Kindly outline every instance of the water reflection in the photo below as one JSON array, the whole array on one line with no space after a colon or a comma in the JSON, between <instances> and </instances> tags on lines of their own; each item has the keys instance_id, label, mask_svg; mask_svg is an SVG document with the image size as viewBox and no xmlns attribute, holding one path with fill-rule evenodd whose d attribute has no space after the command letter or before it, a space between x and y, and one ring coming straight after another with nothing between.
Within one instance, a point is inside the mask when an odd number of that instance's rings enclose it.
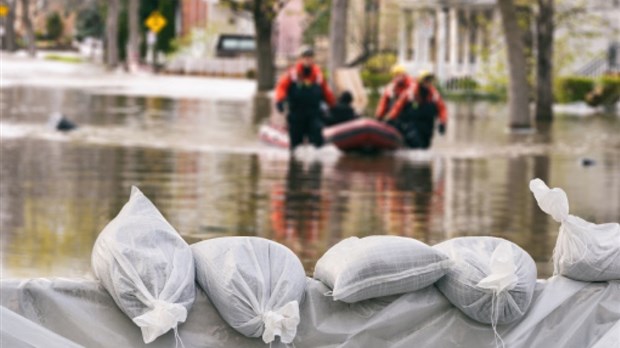
<instances>
[{"instance_id":1,"label":"water reflection","mask_svg":"<svg viewBox=\"0 0 620 348\"><path fill-rule=\"evenodd\" d=\"M66 91L60 96L41 89L2 89L2 126L45 123L50 107L59 102L66 114L83 126L75 135L55 135L39 129L20 137L3 137L0 146L0 211L2 276L81 275L89 270L90 250L99 231L116 215L128 197L130 185L137 185L149 196L176 229L190 242L227 235L256 235L276 240L290 247L300 257L307 271L311 273L315 262L329 247L345 237L384 234L410 236L431 244L453 237L467 235L493 235L510 239L525 248L536 259L541 277L550 274L549 261L559 226L540 211L528 189L529 178L538 177L566 190L571 203L571 212L597 222L620 221L620 141L617 137L620 121L613 117L588 118L559 118L552 124L539 125L538 133L509 135L504 129L503 108L493 104L451 104L453 119L448 137L429 153L400 153L375 157L342 155L289 158L287 152L260 147L255 135L257 124L267 119L272 105L262 96L250 103L206 100L181 100L86 94L79 91ZM594 158L599 164L590 168L578 165L582 155ZM202 145L219 145L216 151L203 151ZM598 135L577 143L583 133ZM516 150L529 146L538 148L530 153ZM506 152L492 152L496 147L506 147ZM476 156L461 155L473 148ZM226 150L231 148L252 149L238 152ZM91 141L97 135L103 142Z\"/></svg>"},{"instance_id":2,"label":"water reflection","mask_svg":"<svg viewBox=\"0 0 620 348\"><path fill-rule=\"evenodd\" d=\"M290 247L301 259L306 269L310 268L315 260L320 257L321 241L324 240L330 212L330 201L322 193L322 184L323 166L321 162L313 162L306 164L293 158L288 163L285 183L274 183L270 189L270 226L273 239Z\"/></svg>"}]
</instances>

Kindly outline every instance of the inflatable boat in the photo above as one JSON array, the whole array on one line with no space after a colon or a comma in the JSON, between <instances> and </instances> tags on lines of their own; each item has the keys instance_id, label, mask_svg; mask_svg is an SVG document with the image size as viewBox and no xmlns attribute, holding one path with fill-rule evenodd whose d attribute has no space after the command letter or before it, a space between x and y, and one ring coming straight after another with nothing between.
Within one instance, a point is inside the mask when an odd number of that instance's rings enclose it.
<instances>
[{"instance_id":1,"label":"inflatable boat","mask_svg":"<svg viewBox=\"0 0 620 348\"><path fill-rule=\"evenodd\" d=\"M324 129L325 141L333 144L342 151L346 152L350 151L373 152L394 150L402 146L402 138L399 132L394 128L386 124L376 120L367 118L364 118L340 124Z\"/></svg>"},{"instance_id":2,"label":"inflatable boat","mask_svg":"<svg viewBox=\"0 0 620 348\"><path fill-rule=\"evenodd\" d=\"M324 128L323 133L326 143L333 143L339 150L347 152L372 152L389 151L394 150L402 146L402 138L399 132L391 126L376 120L367 118L359 119ZM273 146L288 148L289 142L287 131L285 128L271 125L262 125L259 131L259 137L263 142Z\"/></svg>"}]
</instances>

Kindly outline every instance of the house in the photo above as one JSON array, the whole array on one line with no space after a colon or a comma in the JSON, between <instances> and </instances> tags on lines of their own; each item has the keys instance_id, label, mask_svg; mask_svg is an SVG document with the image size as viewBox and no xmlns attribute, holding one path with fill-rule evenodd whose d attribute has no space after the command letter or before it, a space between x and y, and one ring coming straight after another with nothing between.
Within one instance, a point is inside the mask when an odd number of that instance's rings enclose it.
<instances>
[{"instance_id":1,"label":"house","mask_svg":"<svg viewBox=\"0 0 620 348\"><path fill-rule=\"evenodd\" d=\"M218 37L225 34L235 36L254 36L254 26L251 14L242 12L235 12L218 0L180 0L179 16L180 22L180 35L191 38L192 45L196 46L194 50L197 55L211 57L217 55L215 50L219 40ZM295 55L301 43L304 22L303 0L290 0L279 13L274 25L274 41L276 49L276 58L285 59Z\"/></svg>"},{"instance_id":2,"label":"house","mask_svg":"<svg viewBox=\"0 0 620 348\"><path fill-rule=\"evenodd\" d=\"M76 13L73 9L81 7L83 1L77 0L39 0L37 1L30 1L28 8L29 13L35 35L46 34L47 28L47 20L50 15L54 13L58 13L62 21L63 27L63 37L73 37L75 28ZM24 36L26 30L22 20L23 14L23 2L14 0L15 8L15 29L18 36Z\"/></svg>"},{"instance_id":3,"label":"house","mask_svg":"<svg viewBox=\"0 0 620 348\"><path fill-rule=\"evenodd\" d=\"M490 67L497 67L497 62L502 59L504 45L500 14L495 0L403 0L399 2L400 14L398 30L398 59L414 74L423 69L433 71L441 81L477 76ZM571 0L556 6L556 13L567 13L574 12L581 20L574 18L572 23L564 22L556 23L556 42L562 41L567 52L563 52L565 61L559 73L578 73L583 71L598 74L610 69L618 69L617 56L620 28L617 20L620 16L620 1L604 1L600 0L584 2L577 0ZM534 22L530 23L531 30L526 32L529 37L529 46L534 47L533 42ZM616 61L615 65L610 57L615 57ZM588 70L588 66L597 67ZM532 9L518 8L527 11Z\"/></svg>"}]
</instances>

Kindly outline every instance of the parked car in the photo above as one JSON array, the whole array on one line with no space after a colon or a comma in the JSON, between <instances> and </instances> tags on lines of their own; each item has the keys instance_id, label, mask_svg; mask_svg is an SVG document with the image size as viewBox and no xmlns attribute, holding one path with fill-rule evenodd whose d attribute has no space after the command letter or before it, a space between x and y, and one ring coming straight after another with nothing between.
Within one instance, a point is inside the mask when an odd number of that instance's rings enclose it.
<instances>
[{"instance_id":1,"label":"parked car","mask_svg":"<svg viewBox=\"0 0 620 348\"><path fill-rule=\"evenodd\" d=\"M231 58L236 57L254 57L256 50L256 44L255 37L251 35L231 34L221 34L218 40L216 48L216 57L227 57Z\"/></svg>"}]
</instances>

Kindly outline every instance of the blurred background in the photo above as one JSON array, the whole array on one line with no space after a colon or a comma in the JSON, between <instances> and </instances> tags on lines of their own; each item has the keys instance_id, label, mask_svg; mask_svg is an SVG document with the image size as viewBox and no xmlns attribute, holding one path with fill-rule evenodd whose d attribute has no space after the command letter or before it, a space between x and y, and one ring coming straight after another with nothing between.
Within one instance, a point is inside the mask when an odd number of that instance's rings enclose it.
<instances>
[{"instance_id":1,"label":"blurred background","mask_svg":"<svg viewBox=\"0 0 620 348\"><path fill-rule=\"evenodd\" d=\"M540 278L552 274L551 257L559 225L539 210L527 186L535 176L568 192L571 213L596 223L620 221L620 26L620 1L539 0L535 1L283 0L1 0L0 5L1 42L0 125L0 230L2 277L71 276L86 274L90 268L90 254L95 238L128 199L131 185L139 186L188 242L221 236L248 235L265 237L286 244L301 258L307 272L330 246L347 237L383 234L410 236L432 245L455 236L492 235L512 240L529 252L537 262ZM272 91L278 76L296 60L300 47L313 46L318 62L336 91L353 87L357 99L366 99L364 114L371 117L382 88L391 81L390 68L400 62L413 77L423 69L436 73L437 84L448 105L449 125L445 137L437 136L430 151L404 150L373 156L345 154L330 145L319 150L303 149L293 157L285 150L264 145L257 134L262 124L283 122L273 110ZM50 115L58 112L79 126L74 132L62 133L49 126ZM530 103L510 104L520 94ZM347 79L337 80L335 71L347 71ZM515 66L523 66L526 74L514 75ZM507 43L519 41L520 52ZM505 30L507 23L516 23L516 29Z\"/></svg>"}]
</instances>

